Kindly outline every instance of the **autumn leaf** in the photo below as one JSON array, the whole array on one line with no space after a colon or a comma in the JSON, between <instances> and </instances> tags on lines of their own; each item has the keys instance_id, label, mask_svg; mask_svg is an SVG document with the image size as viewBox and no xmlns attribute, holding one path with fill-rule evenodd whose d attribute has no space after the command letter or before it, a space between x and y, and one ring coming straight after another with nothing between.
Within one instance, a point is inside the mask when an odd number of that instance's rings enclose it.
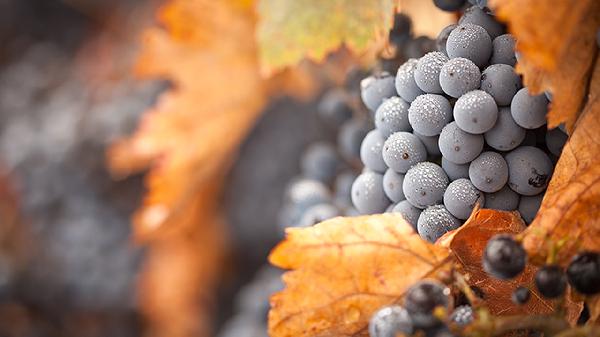
<instances>
[{"instance_id":1,"label":"autumn leaf","mask_svg":"<svg viewBox=\"0 0 600 337\"><path fill-rule=\"evenodd\" d=\"M600 21L600 2L596 0L556 1L509 0L491 0L490 5L495 11L499 19L508 23L509 30L517 39L517 49L521 56L515 70L524 75L524 84L533 92L551 91L552 102L548 116L548 127L553 128L564 122L568 130L572 131L585 97L590 72L597 49L595 37Z\"/></svg>"},{"instance_id":2,"label":"autumn leaf","mask_svg":"<svg viewBox=\"0 0 600 337\"><path fill-rule=\"evenodd\" d=\"M600 322L600 295L595 295L597 296L590 297L586 299L586 301L589 311L590 316L589 321L591 323L596 323Z\"/></svg>"},{"instance_id":3,"label":"autumn leaf","mask_svg":"<svg viewBox=\"0 0 600 337\"><path fill-rule=\"evenodd\" d=\"M287 230L287 238L274 249L269 259L275 266L293 270L284 274L285 290L272 296L269 317L269 333L273 337L294 336L346 336L367 335L366 327L371 314L381 307L398 301L409 286L420 279L436 277L438 271L450 266L447 249L435 246L421 239L399 214L383 214L350 218L334 218L309 228L296 228Z\"/></svg>"}]
</instances>

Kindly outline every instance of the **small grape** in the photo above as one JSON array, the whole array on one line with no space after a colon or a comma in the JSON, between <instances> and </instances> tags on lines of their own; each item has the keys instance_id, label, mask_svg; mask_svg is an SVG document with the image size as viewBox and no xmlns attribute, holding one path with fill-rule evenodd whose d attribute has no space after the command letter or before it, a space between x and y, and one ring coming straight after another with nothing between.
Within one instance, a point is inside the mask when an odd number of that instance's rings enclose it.
<instances>
[{"instance_id":1,"label":"small grape","mask_svg":"<svg viewBox=\"0 0 600 337\"><path fill-rule=\"evenodd\" d=\"M363 102L368 109L372 111L375 111L385 98L391 97L395 95L394 77L385 71L380 74L367 77L361 81L361 97Z\"/></svg>"},{"instance_id":2,"label":"small grape","mask_svg":"<svg viewBox=\"0 0 600 337\"><path fill-rule=\"evenodd\" d=\"M485 200L482 192L476 189L471 182L467 179L462 178L454 181L449 184L444 194L444 204L447 210L455 217L461 220L466 220L471 214L477 204L483 205Z\"/></svg>"},{"instance_id":3,"label":"small grape","mask_svg":"<svg viewBox=\"0 0 600 337\"><path fill-rule=\"evenodd\" d=\"M438 143L439 136L426 136L422 135L415 131L413 131L413 134L419 138L425 147L429 156L433 157L437 157L442 155L441 154Z\"/></svg>"},{"instance_id":4,"label":"small grape","mask_svg":"<svg viewBox=\"0 0 600 337\"><path fill-rule=\"evenodd\" d=\"M362 214L370 214L381 213L387 208L390 203L389 199L387 198L383 189L383 175L373 172L366 172L359 175L352 185L352 201L357 210Z\"/></svg>"},{"instance_id":5,"label":"small grape","mask_svg":"<svg viewBox=\"0 0 600 337\"><path fill-rule=\"evenodd\" d=\"M399 96L408 102L412 102L420 95L425 94L417 85L414 78L414 74L417 64L418 60L414 58L411 58L401 65L398 70L396 75L395 84L396 90Z\"/></svg>"},{"instance_id":6,"label":"small grape","mask_svg":"<svg viewBox=\"0 0 600 337\"><path fill-rule=\"evenodd\" d=\"M454 309L454 310L450 316L451 321L460 326L464 326L468 325L473 322L474 318L474 313L473 308L469 305L463 305Z\"/></svg>"},{"instance_id":7,"label":"small grape","mask_svg":"<svg viewBox=\"0 0 600 337\"><path fill-rule=\"evenodd\" d=\"M446 26L439 34L436 40L436 45L437 51L441 52L447 55L446 46L447 41L448 37L451 32L458 25L454 24L453 24Z\"/></svg>"},{"instance_id":8,"label":"small grape","mask_svg":"<svg viewBox=\"0 0 600 337\"><path fill-rule=\"evenodd\" d=\"M552 174L553 168L553 164L549 157L541 150L537 148L529 146L522 146L508 153L505 157L509 171L509 187L519 194L529 196L535 195L541 193L546 187Z\"/></svg>"},{"instance_id":9,"label":"small grape","mask_svg":"<svg viewBox=\"0 0 600 337\"><path fill-rule=\"evenodd\" d=\"M413 206L423 209L428 206L437 204L443 202L443 194L449 182L447 176L441 167L436 164L429 162L423 162L417 164L408 170L403 181L403 191L406 198Z\"/></svg>"},{"instance_id":10,"label":"small grape","mask_svg":"<svg viewBox=\"0 0 600 337\"><path fill-rule=\"evenodd\" d=\"M389 307L385 307L377 311L371 318L369 322L368 329L370 337L395 337L400 334L410 335L414 332L412 319L407 311L403 308L399 306L391 306Z\"/></svg>"},{"instance_id":11,"label":"small grape","mask_svg":"<svg viewBox=\"0 0 600 337\"><path fill-rule=\"evenodd\" d=\"M492 55L490 61L491 64L506 64L514 67L516 63L515 48L516 39L510 34L503 34L493 39L492 44Z\"/></svg>"},{"instance_id":12,"label":"small grape","mask_svg":"<svg viewBox=\"0 0 600 337\"><path fill-rule=\"evenodd\" d=\"M414 135L408 132L396 132L389 137L384 143L382 152L383 160L388 167L399 173L406 173L408 169L418 163L426 160L427 156L427 150L420 140Z\"/></svg>"},{"instance_id":13,"label":"small grape","mask_svg":"<svg viewBox=\"0 0 600 337\"><path fill-rule=\"evenodd\" d=\"M408 110L410 105L400 97L394 96L384 100L382 104L377 108L374 119L376 128L380 131L385 138L389 137L392 133L400 131L411 131L412 129L408 120Z\"/></svg>"},{"instance_id":14,"label":"small grape","mask_svg":"<svg viewBox=\"0 0 600 337\"><path fill-rule=\"evenodd\" d=\"M423 239L433 243L447 232L455 229L461 226L460 220L455 217L442 205L434 205L426 208L420 215L417 224L417 229L419 234Z\"/></svg>"},{"instance_id":15,"label":"small grape","mask_svg":"<svg viewBox=\"0 0 600 337\"><path fill-rule=\"evenodd\" d=\"M474 6L465 10L464 15L459 19L459 24L464 24L469 23L483 27L492 39L494 39L498 36L504 34L504 29L503 25L496 21L493 16L489 14L481 8Z\"/></svg>"},{"instance_id":16,"label":"small grape","mask_svg":"<svg viewBox=\"0 0 600 337\"><path fill-rule=\"evenodd\" d=\"M470 60L480 68L484 67L487 63L492 52L492 41L485 29L477 25L469 23L459 23L459 25L452 31L448 37L446 45L446 52L450 58L462 57Z\"/></svg>"},{"instance_id":17,"label":"small grape","mask_svg":"<svg viewBox=\"0 0 600 337\"><path fill-rule=\"evenodd\" d=\"M526 129L536 129L546 124L546 115L548 108L548 99L543 94L531 96L527 88L521 88L514 96L510 104L512 117L518 125Z\"/></svg>"},{"instance_id":18,"label":"small grape","mask_svg":"<svg viewBox=\"0 0 600 337\"><path fill-rule=\"evenodd\" d=\"M429 328L439 324L439 321L432 315L435 308L440 307L447 308L449 291L444 285L436 281L430 280L421 280L416 283L407 290L404 304L406 309L412 318L414 327L422 329L425 328Z\"/></svg>"},{"instance_id":19,"label":"small grape","mask_svg":"<svg viewBox=\"0 0 600 337\"><path fill-rule=\"evenodd\" d=\"M360 150L360 157L363 163L367 168L376 172L383 173L387 168L387 166L383 159L382 152L385 139L379 130L376 129L369 132L365 137L361 145Z\"/></svg>"},{"instance_id":20,"label":"small grape","mask_svg":"<svg viewBox=\"0 0 600 337\"><path fill-rule=\"evenodd\" d=\"M334 146L325 142L318 142L309 146L301 158L301 167L305 176L309 178L321 181L327 184L332 181L341 165L341 161Z\"/></svg>"},{"instance_id":21,"label":"small grape","mask_svg":"<svg viewBox=\"0 0 600 337\"><path fill-rule=\"evenodd\" d=\"M320 117L325 121L332 126L337 127L341 125L352 117L353 111L351 107L348 103L348 99L344 91L340 89L331 89L320 99L317 109Z\"/></svg>"},{"instance_id":22,"label":"small grape","mask_svg":"<svg viewBox=\"0 0 600 337\"><path fill-rule=\"evenodd\" d=\"M519 195L511 189L506 185L498 191L493 193L485 193L485 208L492 209L508 211L513 211L517 209L519 205Z\"/></svg>"},{"instance_id":23,"label":"small grape","mask_svg":"<svg viewBox=\"0 0 600 337\"><path fill-rule=\"evenodd\" d=\"M535 276L535 283L538 290L541 295L545 297L550 299L559 297L563 295L566 289L567 283L567 278L561 267L557 265L547 265L540 268L537 272Z\"/></svg>"},{"instance_id":24,"label":"small grape","mask_svg":"<svg viewBox=\"0 0 600 337\"><path fill-rule=\"evenodd\" d=\"M448 100L444 96L433 94L425 94L417 97L412 103L409 109L408 115L409 121L414 131L426 136L434 136L439 135L444 126L449 123L452 118L452 108Z\"/></svg>"},{"instance_id":25,"label":"small grape","mask_svg":"<svg viewBox=\"0 0 600 337\"><path fill-rule=\"evenodd\" d=\"M434 2L435 6L444 11L452 12L461 10L464 5L466 1L467 0L434 0Z\"/></svg>"},{"instance_id":26,"label":"small grape","mask_svg":"<svg viewBox=\"0 0 600 337\"><path fill-rule=\"evenodd\" d=\"M442 66L439 77L439 81L443 92L454 98L460 97L468 92L476 89L480 87L481 73L479 69L471 60L461 57L457 57L449 60Z\"/></svg>"},{"instance_id":27,"label":"small grape","mask_svg":"<svg viewBox=\"0 0 600 337\"><path fill-rule=\"evenodd\" d=\"M499 154L495 152L484 152L478 157L472 161L469 167L469 177L474 186L478 189L484 192L489 193L497 192L505 185L509 178L509 171L506 160Z\"/></svg>"},{"instance_id":28,"label":"small grape","mask_svg":"<svg viewBox=\"0 0 600 337\"><path fill-rule=\"evenodd\" d=\"M301 179L290 184L286 191L286 199L291 203L297 205L305 209L316 204L328 202L331 197L328 188L322 182L310 179Z\"/></svg>"},{"instance_id":29,"label":"small grape","mask_svg":"<svg viewBox=\"0 0 600 337\"><path fill-rule=\"evenodd\" d=\"M469 178L468 172L469 164L456 164L450 161L444 157L442 157L441 164L442 167L448 176L451 182L452 181L462 178Z\"/></svg>"},{"instance_id":30,"label":"small grape","mask_svg":"<svg viewBox=\"0 0 600 337\"><path fill-rule=\"evenodd\" d=\"M524 270L527 258L527 254L522 245L518 243L511 237L507 235L494 235L488 242L484 250L483 259L483 269L489 274L499 279L505 280L514 278Z\"/></svg>"},{"instance_id":31,"label":"small grape","mask_svg":"<svg viewBox=\"0 0 600 337\"><path fill-rule=\"evenodd\" d=\"M340 215L338 208L333 205L329 204L319 204L311 207L306 210L302 216L298 224L299 227L307 227L312 226L326 220Z\"/></svg>"},{"instance_id":32,"label":"small grape","mask_svg":"<svg viewBox=\"0 0 600 337\"><path fill-rule=\"evenodd\" d=\"M587 251L577 254L572 260L566 270L569 283L577 292L586 295L594 295L600 293L600 253Z\"/></svg>"},{"instance_id":33,"label":"small grape","mask_svg":"<svg viewBox=\"0 0 600 337\"><path fill-rule=\"evenodd\" d=\"M439 80L442 67L448 60L448 56L440 52L434 51L436 52L429 52L419 59L415 68L414 77L416 83L420 89L428 93L439 94L443 93Z\"/></svg>"},{"instance_id":34,"label":"small grape","mask_svg":"<svg viewBox=\"0 0 600 337\"><path fill-rule=\"evenodd\" d=\"M531 293L529 289L521 286L517 287L511 296L511 299L515 304L522 305L528 302L530 298Z\"/></svg>"},{"instance_id":35,"label":"small grape","mask_svg":"<svg viewBox=\"0 0 600 337\"><path fill-rule=\"evenodd\" d=\"M521 196L518 206L518 210L521 216L526 223L529 224L533 221L540 207L543 198L543 194L532 196Z\"/></svg>"},{"instance_id":36,"label":"small grape","mask_svg":"<svg viewBox=\"0 0 600 337\"><path fill-rule=\"evenodd\" d=\"M485 142L491 147L500 151L510 151L523 143L526 136L526 130L519 126L512 117L510 108L506 107L500 107L498 110L498 117L494 126L484 134ZM535 135L534 137L534 146L535 144Z\"/></svg>"},{"instance_id":37,"label":"small grape","mask_svg":"<svg viewBox=\"0 0 600 337\"><path fill-rule=\"evenodd\" d=\"M360 150L362 142L371 129L366 121L357 118L353 118L343 124L338 134L337 141L338 147L341 154L346 160L351 161L360 160Z\"/></svg>"},{"instance_id":38,"label":"small grape","mask_svg":"<svg viewBox=\"0 0 600 337\"><path fill-rule=\"evenodd\" d=\"M404 200L397 203L391 211L395 213L400 213L409 224L416 230L417 226L418 219L422 211L420 208L415 207L406 200Z\"/></svg>"},{"instance_id":39,"label":"small grape","mask_svg":"<svg viewBox=\"0 0 600 337\"><path fill-rule=\"evenodd\" d=\"M459 128L469 133L476 134L482 134L492 129L496 123L498 115L498 108L492 96L486 92L481 90L475 90L464 94L456 102L453 111L454 118Z\"/></svg>"},{"instance_id":40,"label":"small grape","mask_svg":"<svg viewBox=\"0 0 600 337\"><path fill-rule=\"evenodd\" d=\"M403 184L404 176L405 175L397 173L392 169L388 169L383 177L383 185L384 191L387 196L392 202L397 203L405 199L405 197L402 188Z\"/></svg>"},{"instance_id":41,"label":"small grape","mask_svg":"<svg viewBox=\"0 0 600 337\"><path fill-rule=\"evenodd\" d=\"M459 128L456 122L452 122L443 128L439 138L439 147L442 154L446 159L456 164L464 164L473 160L479 156L483 148L484 143L484 139L482 135L477 135L468 133Z\"/></svg>"},{"instance_id":42,"label":"small grape","mask_svg":"<svg viewBox=\"0 0 600 337\"><path fill-rule=\"evenodd\" d=\"M548 131L545 136L546 144L549 151L556 156L560 156L563 148L568 138L568 137L560 128L556 128Z\"/></svg>"},{"instance_id":43,"label":"small grape","mask_svg":"<svg viewBox=\"0 0 600 337\"><path fill-rule=\"evenodd\" d=\"M485 91L491 95L499 106L507 106L511 104L513 97L521 87L521 80L514 70L512 66L504 64L492 64L483 71L481 79L481 89Z\"/></svg>"}]
</instances>

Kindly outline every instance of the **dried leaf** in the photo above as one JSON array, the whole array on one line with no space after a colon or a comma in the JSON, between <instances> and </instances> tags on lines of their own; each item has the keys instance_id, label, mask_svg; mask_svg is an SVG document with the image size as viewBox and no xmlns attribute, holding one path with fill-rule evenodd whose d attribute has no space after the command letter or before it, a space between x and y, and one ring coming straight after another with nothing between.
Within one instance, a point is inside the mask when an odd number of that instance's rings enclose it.
<instances>
[{"instance_id":1,"label":"dried leaf","mask_svg":"<svg viewBox=\"0 0 600 337\"><path fill-rule=\"evenodd\" d=\"M274 265L293 270L283 275L287 288L271 298L272 309L269 315L269 331L271 336L346 336L367 335L366 327L373 312L383 306L398 302L407 288L419 279L436 276L438 271L450 265L446 248L433 246L421 239L400 215L384 214L351 218L335 218L312 227L288 230L286 240L279 244L271 254L270 260Z\"/></svg>"},{"instance_id":2,"label":"dried leaf","mask_svg":"<svg viewBox=\"0 0 600 337\"><path fill-rule=\"evenodd\" d=\"M596 63L593 76L588 101L574 132L568 141L556 166L555 171L537 216L525 233L524 244L530 255L536 258L536 262L543 263L549 256L564 265L579 249L588 249L597 250L600 245L600 135L598 131L600 127L600 64Z\"/></svg>"},{"instance_id":3,"label":"dried leaf","mask_svg":"<svg viewBox=\"0 0 600 337\"><path fill-rule=\"evenodd\" d=\"M588 307L590 316L589 321L591 323L596 323L600 322L600 295L595 295L597 296L590 297L586 299L586 303Z\"/></svg>"},{"instance_id":4,"label":"dried leaf","mask_svg":"<svg viewBox=\"0 0 600 337\"><path fill-rule=\"evenodd\" d=\"M523 74L525 85L533 92L551 91L553 98L548 117L548 127L553 128L564 122L568 130L572 130L584 100L590 72L597 49L595 38L600 21L600 2L596 0L558 1L510 0L491 0L490 4L500 19L507 22L511 33L518 39L517 49L521 55L516 71Z\"/></svg>"}]
</instances>

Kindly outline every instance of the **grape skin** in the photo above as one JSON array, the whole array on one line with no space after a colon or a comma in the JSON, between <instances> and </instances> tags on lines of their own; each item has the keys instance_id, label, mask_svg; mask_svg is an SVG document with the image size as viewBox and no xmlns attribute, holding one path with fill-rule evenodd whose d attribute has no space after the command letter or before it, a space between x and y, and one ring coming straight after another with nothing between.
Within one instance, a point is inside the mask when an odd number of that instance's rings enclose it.
<instances>
[{"instance_id":1,"label":"grape skin","mask_svg":"<svg viewBox=\"0 0 600 337\"><path fill-rule=\"evenodd\" d=\"M454 24L453 24L446 26L439 34L436 40L436 45L437 51L441 52L447 55L446 46L447 40L449 35L454 29L458 25Z\"/></svg>"},{"instance_id":2,"label":"grape skin","mask_svg":"<svg viewBox=\"0 0 600 337\"><path fill-rule=\"evenodd\" d=\"M319 223L326 220L340 215L338 208L333 205L329 204L317 204L307 209L302 216L298 224L299 227L308 227Z\"/></svg>"},{"instance_id":3,"label":"grape skin","mask_svg":"<svg viewBox=\"0 0 600 337\"><path fill-rule=\"evenodd\" d=\"M422 209L415 207L409 202L406 200L402 200L397 204L393 207L392 212L397 213L401 213L404 218L416 231L417 229L417 225L418 219L422 211Z\"/></svg>"},{"instance_id":4,"label":"grape skin","mask_svg":"<svg viewBox=\"0 0 600 337\"><path fill-rule=\"evenodd\" d=\"M440 52L434 51L426 54L418 60L414 74L414 78L417 85L420 89L428 93L439 94L443 93L439 80L440 74L442 67L448 60L448 56Z\"/></svg>"},{"instance_id":5,"label":"grape skin","mask_svg":"<svg viewBox=\"0 0 600 337\"><path fill-rule=\"evenodd\" d=\"M474 90L462 95L456 102L453 111L453 115L458 127L469 133L476 134L482 134L493 128L496 123L498 116L498 108L492 96L486 92L481 90Z\"/></svg>"},{"instance_id":6,"label":"grape skin","mask_svg":"<svg viewBox=\"0 0 600 337\"><path fill-rule=\"evenodd\" d=\"M441 154L438 143L439 136L426 136L422 135L415 131L413 131L413 134L419 138L425 147L427 151L427 154L432 157L437 157L441 156Z\"/></svg>"},{"instance_id":7,"label":"grape skin","mask_svg":"<svg viewBox=\"0 0 600 337\"><path fill-rule=\"evenodd\" d=\"M402 65L398 69L395 81L395 85L398 95L406 101L411 102L424 93L417 85L414 78L414 74L417 64L418 60L414 58L411 58Z\"/></svg>"},{"instance_id":8,"label":"grape skin","mask_svg":"<svg viewBox=\"0 0 600 337\"><path fill-rule=\"evenodd\" d=\"M400 131L411 131L412 129L408 120L408 110L410 105L400 97L394 96L383 101L381 105L377 108L374 119L376 128L381 132L384 137L389 137L392 133Z\"/></svg>"},{"instance_id":9,"label":"grape skin","mask_svg":"<svg viewBox=\"0 0 600 337\"><path fill-rule=\"evenodd\" d=\"M496 192L492 193L485 193L485 208L492 209L508 211L512 211L516 210L519 204L519 195L515 192L506 184L502 189Z\"/></svg>"},{"instance_id":10,"label":"grape skin","mask_svg":"<svg viewBox=\"0 0 600 337\"><path fill-rule=\"evenodd\" d=\"M423 209L429 206L443 202L443 194L449 182L447 176L441 167L436 164L429 162L421 162L409 169L404 178L403 187L404 194L407 200L415 207Z\"/></svg>"},{"instance_id":11,"label":"grape skin","mask_svg":"<svg viewBox=\"0 0 600 337\"><path fill-rule=\"evenodd\" d=\"M506 64L514 67L516 63L515 49L514 49L516 41L514 37L510 34L504 34L495 38L492 43L492 55L490 61L491 64Z\"/></svg>"},{"instance_id":12,"label":"grape skin","mask_svg":"<svg viewBox=\"0 0 600 337\"><path fill-rule=\"evenodd\" d=\"M512 117L510 108L506 107L501 107L498 111L498 117L494 126L488 131L484 135L485 140L488 145L493 148L500 151L509 151L517 147L522 144L526 136L526 130L519 126Z\"/></svg>"},{"instance_id":13,"label":"grape skin","mask_svg":"<svg viewBox=\"0 0 600 337\"><path fill-rule=\"evenodd\" d=\"M452 12L460 10L464 5L466 0L434 0L434 2L435 6L444 11Z\"/></svg>"},{"instance_id":14,"label":"grape skin","mask_svg":"<svg viewBox=\"0 0 600 337\"><path fill-rule=\"evenodd\" d=\"M388 167L399 173L406 173L408 169L418 163L426 160L427 156L427 152L425 147L419 139L418 137L408 132L395 132L384 142L382 155L385 163Z\"/></svg>"},{"instance_id":15,"label":"grape skin","mask_svg":"<svg viewBox=\"0 0 600 337\"><path fill-rule=\"evenodd\" d=\"M517 124L526 129L536 129L546 124L546 117L548 102L548 100L544 94L531 96L527 88L523 88L517 92L512 99L511 105L511 113L513 118Z\"/></svg>"},{"instance_id":16,"label":"grape skin","mask_svg":"<svg viewBox=\"0 0 600 337\"><path fill-rule=\"evenodd\" d=\"M508 153L505 158L508 165L509 173L509 187L521 195L532 196L541 193L546 187L551 177L553 169L553 164L549 157L541 150L537 148L529 146L522 146Z\"/></svg>"},{"instance_id":17,"label":"grape skin","mask_svg":"<svg viewBox=\"0 0 600 337\"><path fill-rule=\"evenodd\" d=\"M499 191L506 183L509 177L509 171L507 163L501 155L495 152L484 152L478 157L472 161L469 167L469 177L474 186L478 189L484 192L491 193Z\"/></svg>"},{"instance_id":18,"label":"grape skin","mask_svg":"<svg viewBox=\"0 0 600 337\"><path fill-rule=\"evenodd\" d=\"M451 122L443 128L439 138L439 147L443 157L456 164L465 164L476 158L481 152L483 150L484 140L482 135L471 134L464 131L459 128L456 122Z\"/></svg>"},{"instance_id":19,"label":"grape skin","mask_svg":"<svg viewBox=\"0 0 600 337\"><path fill-rule=\"evenodd\" d=\"M371 214L382 213L389 206L390 202L383 189L383 175L373 172L366 172L359 175L352 185L352 201L357 210L362 214Z\"/></svg>"},{"instance_id":20,"label":"grape skin","mask_svg":"<svg viewBox=\"0 0 600 337\"><path fill-rule=\"evenodd\" d=\"M352 117L353 114L352 109L348 103L346 95L344 91L340 89L331 89L320 99L317 109L320 117L332 126L337 127L341 125Z\"/></svg>"},{"instance_id":21,"label":"grape skin","mask_svg":"<svg viewBox=\"0 0 600 337\"><path fill-rule=\"evenodd\" d=\"M461 178L463 179L458 179L450 183L444 194L444 204L447 210L458 219L465 220L469 217L476 204L478 203L482 206L485 200L483 193L475 188L471 182L467 179Z\"/></svg>"},{"instance_id":22,"label":"grape skin","mask_svg":"<svg viewBox=\"0 0 600 337\"><path fill-rule=\"evenodd\" d=\"M449 58L455 58L460 57L468 59L481 68L487 64L492 52L492 41L485 29L480 26L468 23L460 24L452 31L448 37L446 45L446 51Z\"/></svg>"},{"instance_id":23,"label":"grape skin","mask_svg":"<svg viewBox=\"0 0 600 337\"><path fill-rule=\"evenodd\" d=\"M419 217L417 224L418 233L423 239L433 243L448 231L455 229L461 226L461 222L456 218L442 205L433 205L426 208Z\"/></svg>"},{"instance_id":24,"label":"grape skin","mask_svg":"<svg viewBox=\"0 0 600 337\"><path fill-rule=\"evenodd\" d=\"M409 121L414 131L426 136L434 136L439 135L444 126L449 123L452 118L452 108L448 100L444 96L433 94L425 94L417 97L410 106L408 115Z\"/></svg>"},{"instance_id":25,"label":"grape skin","mask_svg":"<svg viewBox=\"0 0 600 337\"><path fill-rule=\"evenodd\" d=\"M452 181L462 178L469 178L468 170L469 168L469 164L456 164L450 161L446 158L442 156L441 165L448 176L451 182Z\"/></svg>"},{"instance_id":26,"label":"grape skin","mask_svg":"<svg viewBox=\"0 0 600 337\"><path fill-rule=\"evenodd\" d=\"M385 98L391 97L395 95L395 87L394 85L395 77L386 72L382 72L381 74L374 76L367 77L361 81L361 97L363 102L368 109L372 111L375 111Z\"/></svg>"},{"instance_id":27,"label":"grape skin","mask_svg":"<svg viewBox=\"0 0 600 337\"><path fill-rule=\"evenodd\" d=\"M449 59L442 67L439 76L439 81L443 92L454 98L458 98L470 91L479 88L480 84L481 73L479 69L473 62L468 59L460 57Z\"/></svg>"},{"instance_id":28,"label":"grape skin","mask_svg":"<svg viewBox=\"0 0 600 337\"><path fill-rule=\"evenodd\" d=\"M363 163L367 168L376 172L383 173L387 168L387 166L383 159L382 152L383 146L385 139L379 130L376 129L369 132L365 137L361 145L360 152L360 157Z\"/></svg>"},{"instance_id":29,"label":"grape skin","mask_svg":"<svg viewBox=\"0 0 600 337\"><path fill-rule=\"evenodd\" d=\"M399 306L392 306L388 307L385 307L376 312L371 318L368 326L369 336L374 337L394 337L400 334L409 335L413 334L413 326L412 319L408 312L403 308Z\"/></svg>"},{"instance_id":30,"label":"grape skin","mask_svg":"<svg viewBox=\"0 0 600 337\"><path fill-rule=\"evenodd\" d=\"M533 221L540 207L543 198L543 194L532 196L522 196L518 205L518 210L521 216L526 223L529 224Z\"/></svg>"},{"instance_id":31,"label":"grape skin","mask_svg":"<svg viewBox=\"0 0 600 337\"><path fill-rule=\"evenodd\" d=\"M388 169L383 177L383 185L384 191L386 195L392 202L397 203L405 199L402 187L403 185L404 175L396 172L392 169Z\"/></svg>"},{"instance_id":32,"label":"grape skin","mask_svg":"<svg viewBox=\"0 0 600 337\"><path fill-rule=\"evenodd\" d=\"M504 33L504 27L498 22L490 15L480 8L474 6L465 10L464 15L459 19L459 24L464 24L469 23L483 27L492 39L494 39L498 36Z\"/></svg>"},{"instance_id":33,"label":"grape skin","mask_svg":"<svg viewBox=\"0 0 600 337\"><path fill-rule=\"evenodd\" d=\"M342 125L338 134L337 141L338 148L341 154L346 160L351 161L360 160L360 149L363 140L369 132L370 128L367 122L357 118L353 118Z\"/></svg>"},{"instance_id":34,"label":"grape skin","mask_svg":"<svg viewBox=\"0 0 600 337\"><path fill-rule=\"evenodd\" d=\"M489 93L494 99L499 106L506 106L511 105L511 111L512 109L511 101L521 87L521 82L520 78L512 66L504 64L493 64L485 69L482 74L481 89Z\"/></svg>"},{"instance_id":35,"label":"grape skin","mask_svg":"<svg viewBox=\"0 0 600 337\"><path fill-rule=\"evenodd\" d=\"M306 177L324 182L325 183L330 183L336 175L337 171L341 164L340 159L336 151L335 147L328 143L324 142L318 142L309 146L301 158L301 165L303 173Z\"/></svg>"}]
</instances>

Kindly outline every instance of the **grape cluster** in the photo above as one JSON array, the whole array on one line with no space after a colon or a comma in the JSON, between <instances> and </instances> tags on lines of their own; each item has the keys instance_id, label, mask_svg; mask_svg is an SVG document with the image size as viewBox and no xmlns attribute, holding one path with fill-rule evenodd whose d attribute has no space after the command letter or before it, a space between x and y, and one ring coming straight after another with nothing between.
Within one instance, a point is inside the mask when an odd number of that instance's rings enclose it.
<instances>
[{"instance_id":1,"label":"grape cluster","mask_svg":"<svg viewBox=\"0 0 600 337\"><path fill-rule=\"evenodd\" d=\"M515 40L487 9L477 6L467 8L457 24L444 28L437 39L437 50L408 60L399 67L395 77L385 72L365 78L361 84L361 97L365 106L374 113L374 129L366 133L360 148L360 158L365 168L352 185L352 203L360 214L400 212L425 240L434 241L448 231L458 227L467 219L476 206L509 211L518 210L525 221L530 224L536 214L553 171L555 163L568 137L562 128L546 131L546 114L549 104L548 95L533 95L524 87L514 69L517 60L514 49ZM463 8L465 1L435 1L438 6Z\"/></svg>"}]
</instances>

